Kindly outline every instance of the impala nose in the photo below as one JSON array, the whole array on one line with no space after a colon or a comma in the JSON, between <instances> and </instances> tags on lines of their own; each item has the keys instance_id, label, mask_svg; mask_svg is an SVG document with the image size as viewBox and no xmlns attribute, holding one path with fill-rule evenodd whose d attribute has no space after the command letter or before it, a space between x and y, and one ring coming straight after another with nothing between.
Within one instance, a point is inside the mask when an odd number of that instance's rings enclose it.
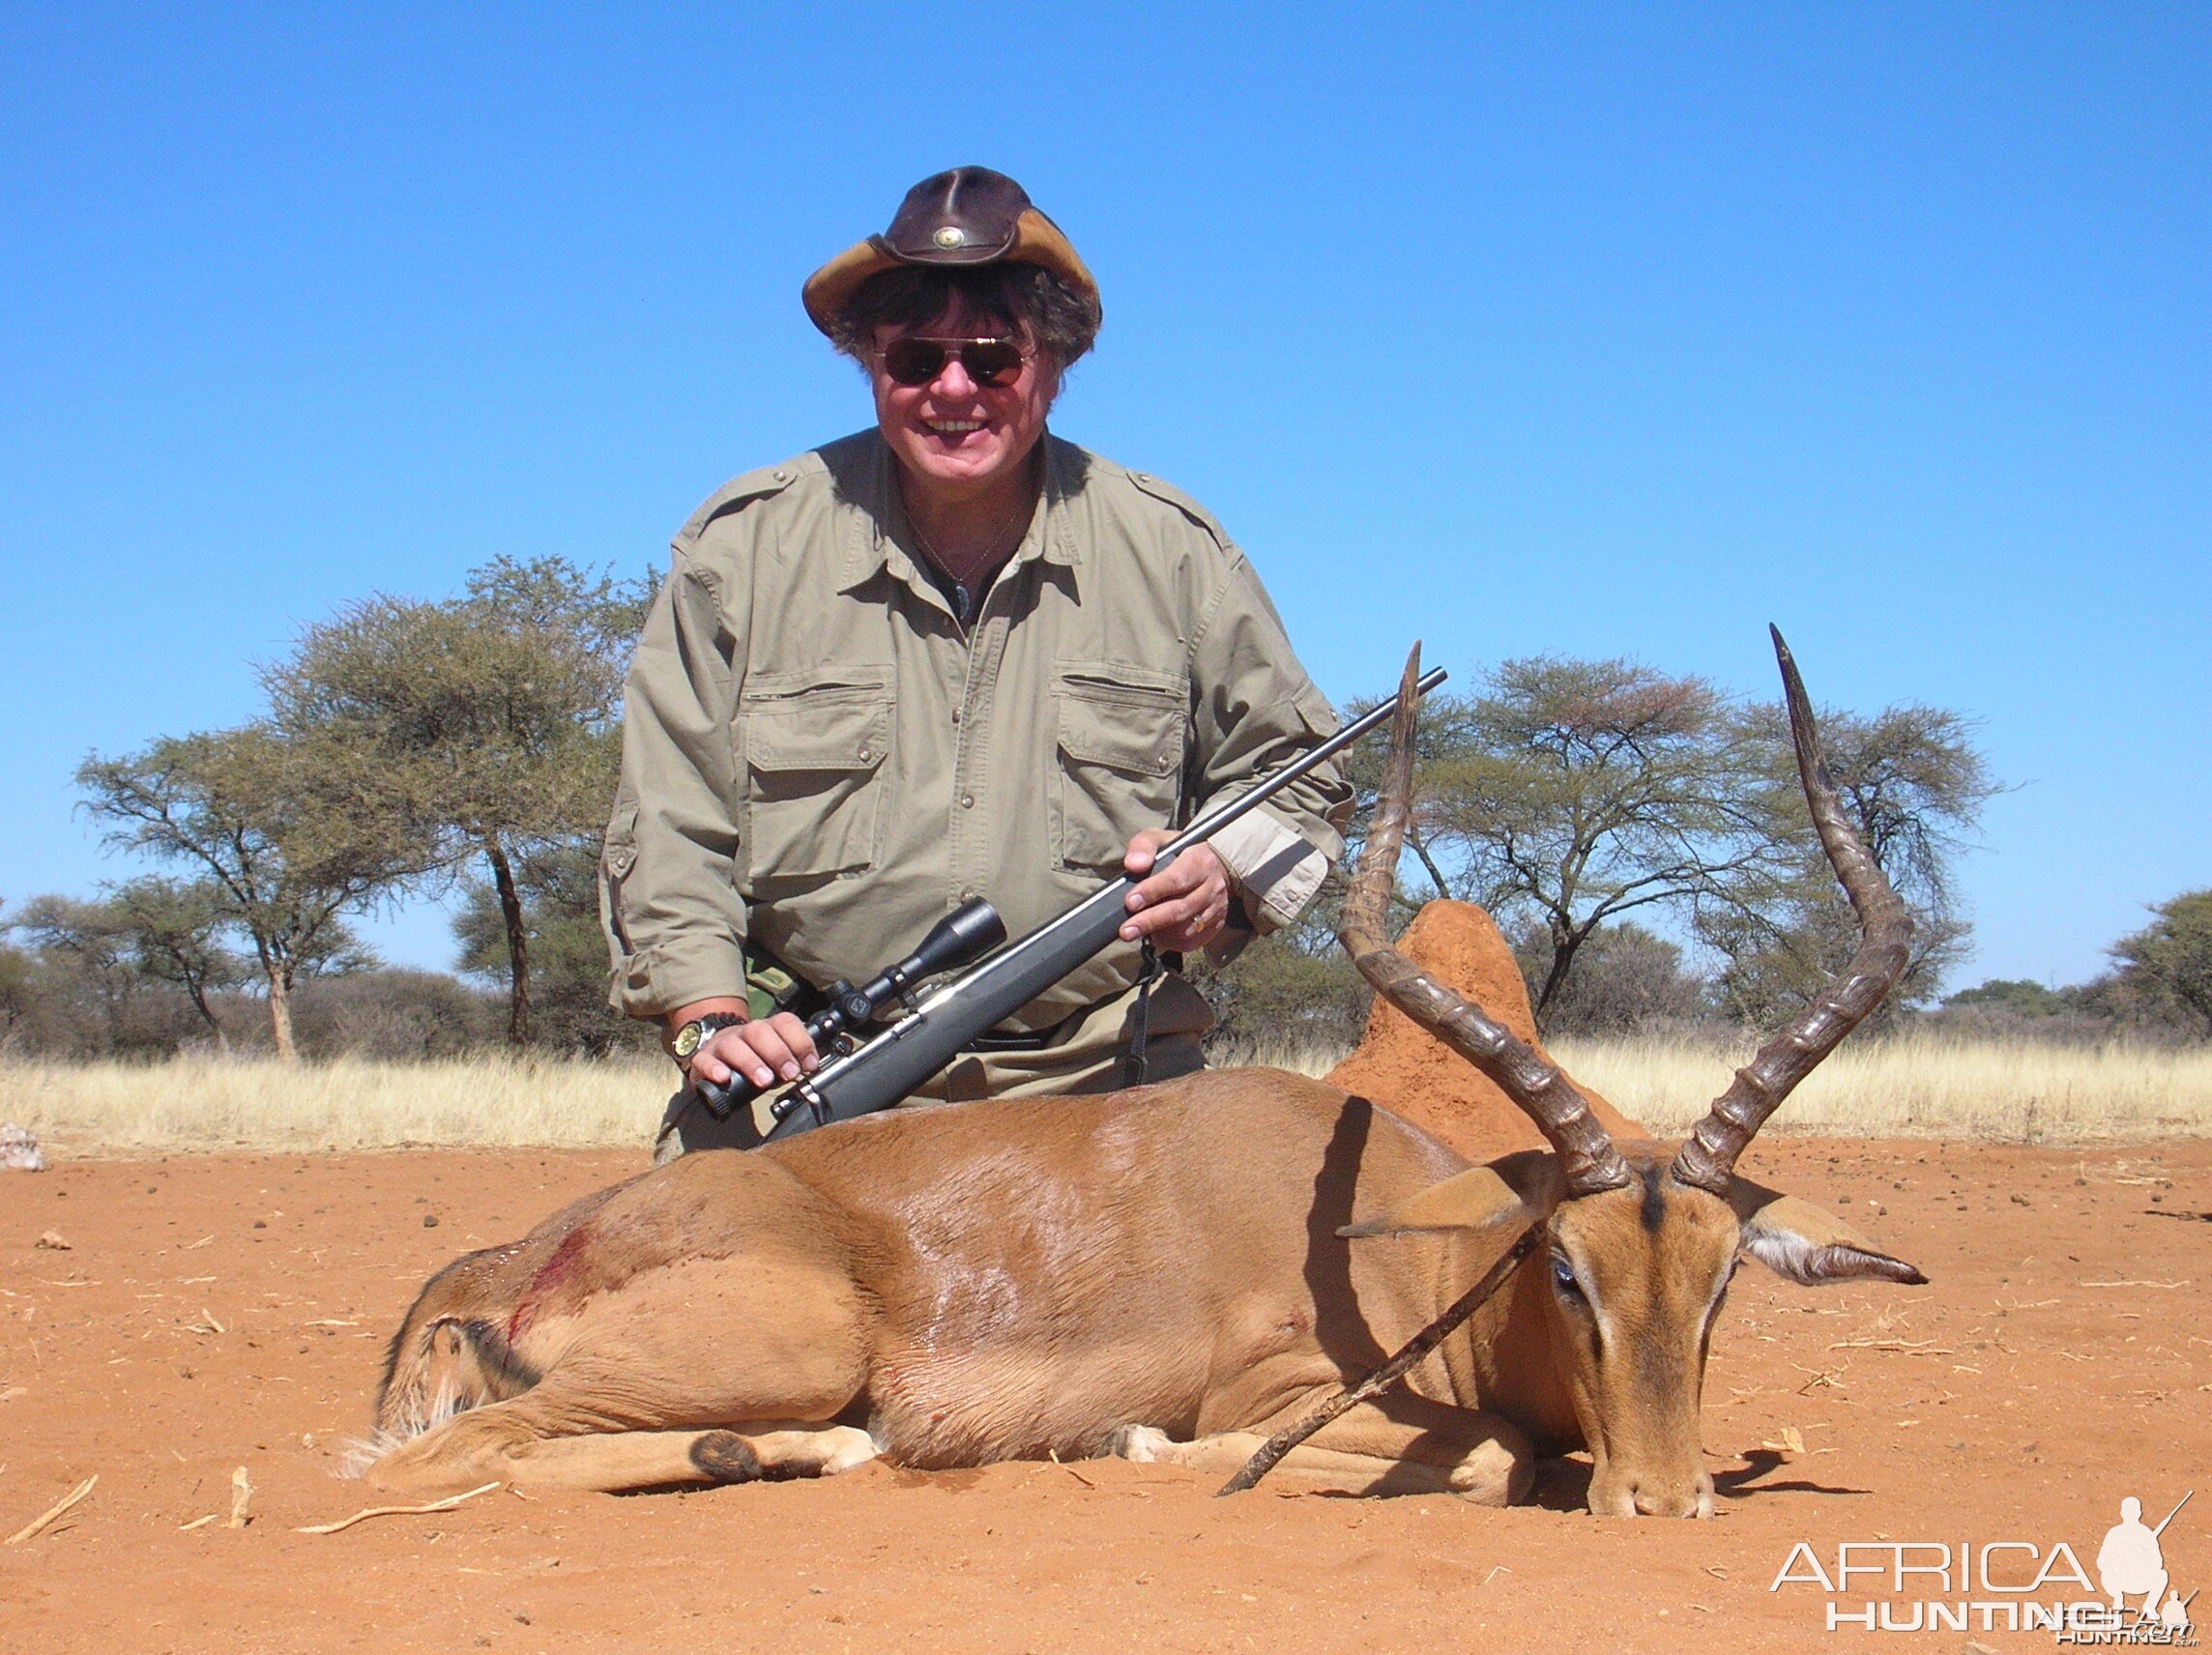
<instances>
[{"instance_id":1,"label":"impala nose","mask_svg":"<svg viewBox=\"0 0 2212 1655\"><path fill-rule=\"evenodd\" d=\"M1701 1514L1701 1500L1697 1489L1669 1489L1639 1485L1632 1490L1632 1501L1637 1516L1694 1517Z\"/></svg>"}]
</instances>

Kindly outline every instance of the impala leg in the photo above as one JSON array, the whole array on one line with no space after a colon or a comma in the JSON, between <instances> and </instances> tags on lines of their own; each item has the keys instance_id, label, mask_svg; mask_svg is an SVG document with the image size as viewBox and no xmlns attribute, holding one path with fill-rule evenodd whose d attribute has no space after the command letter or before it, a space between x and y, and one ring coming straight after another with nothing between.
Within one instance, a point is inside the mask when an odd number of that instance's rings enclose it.
<instances>
[{"instance_id":1,"label":"impala leg","mask_svg":"<svg viewBox=\"0 0 2212 1655\"><path fill-rule=\"evenodd\" d=\"M538 1439L511 1451L505 1457L506 1480L522 1486L610 1493L670 1485L739 1483L757 1479L833 1475L875 1458L878 1450L866 1432L854 1427L629 1432Z\"/></svg>"},{"instance_id":2,"label":"impala leg","mask_svg":"<svg viewBox=\"0 0 2212 1655\"><path fill-rule=\"evenodd\" d=\"M1449 1492L1477 1504L1504 1506L1526 1498L1533 1484L1533 1447L1517 1426L1498 1415L1403 1396L1356 1406L1290 1452L1269 1474L1269 1481L1299 1490L1371 1495ZM1179 1444L1150 1427L1125 1427L1113 1437L1111 1451L1131 1460L1180 1465L1226 1480L1268 1440L1265 1433L1229 1431Z\"/></svg>"},{"instance_id":3,"label":"impala leg","mask_svg":"<svg viewBox=\"0 0 2212 1655\"><path fill-rule=\"evenodd\" d=\"M535 1394L462 1412L380 1458L364 1472L366 1482L385 1491L430 1495L455 1492L496 1480L522 1486L608 1493L672 1485L707 1485L784 1477L832 1475L873 1459L879 1450L865 1431L850 1427L771 1423L701 1430L605 1430L560 1418Z\"/></svg>"}]
</instances>

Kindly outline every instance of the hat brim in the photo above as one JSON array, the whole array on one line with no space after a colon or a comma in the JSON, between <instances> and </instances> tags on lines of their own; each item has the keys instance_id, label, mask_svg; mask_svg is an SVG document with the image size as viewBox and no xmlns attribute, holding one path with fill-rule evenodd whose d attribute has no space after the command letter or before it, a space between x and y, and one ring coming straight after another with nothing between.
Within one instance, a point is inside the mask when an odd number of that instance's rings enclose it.
<instances>
[{"instance_id":1,"label":"hat brim","mask_svg":"<svg viewBox=\"0 0 2212 1655\"><path fill-rule=\"evenodd\" d=\"M1091 299L1098 296L1095 281L1063 234L1043 213L1033 207L1020 212L1012 243L1003 251L978 260L974 253L910 257L892 252L877 237L855 245L821 267L803 284L801 297L808 316L825 334L831 334L831 322L866 280L881 273L905 266L957 268L975 268L990 263L1024 262L1048 270Z\"/></svg>"}]
</instances>

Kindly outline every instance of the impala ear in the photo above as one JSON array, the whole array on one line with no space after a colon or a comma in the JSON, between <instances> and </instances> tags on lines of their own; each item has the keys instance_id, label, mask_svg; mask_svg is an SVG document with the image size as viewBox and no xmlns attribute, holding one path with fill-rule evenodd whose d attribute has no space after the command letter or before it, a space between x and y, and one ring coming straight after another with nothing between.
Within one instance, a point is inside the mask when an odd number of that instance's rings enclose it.
<instances>
[{"instance_id":1,"label":"impala ear","mask_svg":"<svg viewBox=\"0 0 2212 1655\"><path fill-rule=\"evenodd\" d=\"M1336 1234L1346 1238L1363 1238L1427 1232L1489 1230L1516 1220L1527 1222L1541 1216L1556 1201L1556 1160L1548 1151L1523 1151L1470 1170L1417 1193L1389 1214L1341 1228Z\"/></svg>"},{"instance_id":2,"label":"impala ear","mask_svg":"<svg viewBox=\"0 0 2212 1655\"><path fill-rule=\"evenodd\" d=\"M1805 1286L1821 1286L1843 1281L1885 1280L1906 1285L1925 1285L1928 1278L1914 1265L1881 1252L1869 1240L1822 1206L1732 1177L1729 1200L1742 1226L1741 1250L1787 1280Z\"/></svg>"}]
</instances>

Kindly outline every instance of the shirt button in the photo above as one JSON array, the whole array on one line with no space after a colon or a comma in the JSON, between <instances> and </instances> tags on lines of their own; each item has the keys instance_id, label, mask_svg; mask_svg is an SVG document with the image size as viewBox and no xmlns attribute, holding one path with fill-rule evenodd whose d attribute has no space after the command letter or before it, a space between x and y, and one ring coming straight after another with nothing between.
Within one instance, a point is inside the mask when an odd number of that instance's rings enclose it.
<instances>
[{"instance_id":1,"label":"shirt button","mask_svg":"<svg viewBox=\"0 0 2212 1655\"><path fill-rule=\"evenodd\" d=\"M963 713L961 709L956 706L951 710L951 721L955 724L959 724L962 720Z\"/></svg>"},{"instance_id":2,"label":"shirt button","mask_svg":"<svg viewBox=\"0 0 2212 1655\"><path fill-rule=\"evenodd\" d=\"M969 809L974 807L975 799L973 794L963 794L960 800L962 808Z\"/></svg>"}]
</instances>

